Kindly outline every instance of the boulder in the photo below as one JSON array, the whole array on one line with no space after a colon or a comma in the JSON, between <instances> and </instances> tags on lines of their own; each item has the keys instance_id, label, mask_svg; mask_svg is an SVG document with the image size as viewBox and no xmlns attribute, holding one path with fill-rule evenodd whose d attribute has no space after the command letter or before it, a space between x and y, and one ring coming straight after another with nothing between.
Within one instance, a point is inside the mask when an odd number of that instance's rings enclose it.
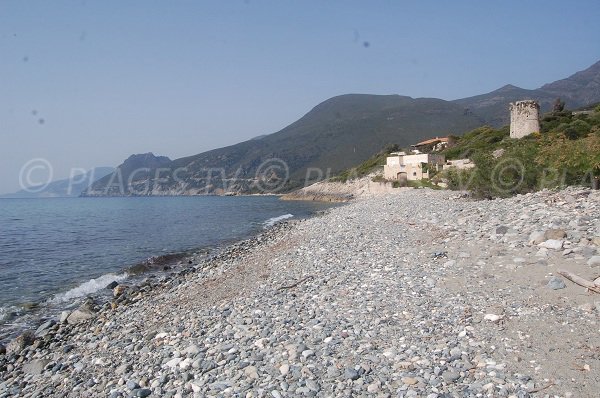
<instances>
[{"instance_id":1,"label":"boulder","mask_svg":"<svg viewBox=\"0 0 600 398\"><path fill-rule=\"evenodd\" d=\"M58 318L59 323L63 324L67 322L67 319L70 314L70 312L66 311L62 311Z\"/></svg>"},{"instance_id":2,"label":"boulder","mask_svg":"<svg viewBox=\"0 0 600 398\"><path fill-rule=\"evenodd\" d=\"M128 286L126 285L117 285L113 290L113 295L114 297L118 297L124 293L128 288Z\"/></svg>"},{"instance_id":3,"label":"boulder","mask_svg":"<svg viewBox=\"0 0 600 398\"><path fill-rule=\"evenodd\" d=\"M587 264L592 267L596 267L600 266L600 256L596 256L598 255L592 257L588 260Z\"/></svg>"},{"instance_id":4,"label":"boulder","mask_svg":"<svg viewBox=\"0 0 600 398\"><path fill-rule=\"evenodd\" d=\"M95 303L90 298L77 309L72 312L67 318L67 324L77 324L91 319L95 317L97 311L95 307Z\"/></svg>"},{"instance_id":5,"label":"boulder","mask_svg":"<svg viewBox=\"0 0 600 398\"><path fill-rule=\"evenodd\" d=\"M42 359L38 359L30 362L24 365L23 366L23 372L24 372L31 375L38 375L42 374L44 369L49 362L48 360Z\"/></svg>"},{"instance_id":6,"label":"boulder","mask_svg":"<svg viewBox=\"0 0 600 398\"><path fill-rule=\"evenodd\" d=\"M35 336L40 337L41 337L45 336L52 327L56 324L56 320L48 320L40 325L36 330L35 332Z\"/></svg>"},{"instance_id":7,"label":"boulder","mask_svg":"<svg viewBox=\"0 0 600 398\"><path fill-rule=\"evenodd\" d=\"M68 317L67 319L67 323L72 325L80 323L86 321L95 317L95 313L91 311L88 309L77 309L71 313Z\"/></svg>"},{"instance_id":8,"label":"boulder","mask_svg":"<svg viewBox=\"0 0 600 398\"><path fill-rule=\"evenodd\" d=\"M563 279L562 279L558 277L554 276L548 281L547 285L550 289L555 290L563 289L566 288L566 284L565 284Z\"/></svg>"},{"instance_id":9,"label":"boulder","mask_svg":"<svg viewBox=\"0 0 600 398\"><path fill-rule=\"evenodd\" d=\"M27 331L22 334L11 341L6 347L6 355L16 354L20 353L24 348L34 343L35 337L32 331Z\"/></svg>"},{"instance_id":10,"label":"boulder","mask_svg":"<svg viewBox=\"0 0 600 398\"><path fill-rule=\"evenodd\" d=\"M561 229L549 229L544 232L544 236L545 240L560 240L566 238L567 235L565 231Z\"/></svg>"},{"instance_id":11,"label":"boulder","mask_svg":"<svg viewBox=\"0 0 600 398\"><path fill-rule=\"evenodd\" d=\"M529 236L529 243L532 244L537 245L545 241L544 234L543 232L539 231L533 231Z\"/></svg>"},{"instance_id":12,"label":"boulder","mask_svg":"<svg viewBox=\"0 0 600 398\"><path fill-rule=\"evenodd\" d=\"M548 249L555 250L561 250L563 247L564 242L562 240L550 239L539 244L538 246Z\"/></svg>"},{"instance_id":13,"label":"boulder","mask_svg":"<svg viewBox=\"0 0 600 398\"><path fill-rule=\"evenodd\" d=\"M107 285L105 289L112 290L119 285L118 282L114 281L113 281Z\"/></svg>"}]
</instances>

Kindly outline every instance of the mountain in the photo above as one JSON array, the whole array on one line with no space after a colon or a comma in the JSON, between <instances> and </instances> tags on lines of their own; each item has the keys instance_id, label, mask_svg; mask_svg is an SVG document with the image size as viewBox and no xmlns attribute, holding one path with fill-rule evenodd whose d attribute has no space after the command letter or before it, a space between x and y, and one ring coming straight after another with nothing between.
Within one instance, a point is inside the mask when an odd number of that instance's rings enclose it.
<instances>
[{"instance_id":1,"label":"mountain","mask_svg":"<svg viewBox=\"0 0 600 398\"><path fill-rule=\"evenodd\" d=\"M133 181L147 181L156 178L162 178L163 168L168 168L172 161L167 156L156 156L152 153L146 153L142 154L136 154L132 155L110 173L97 180L87 189L81 192L81 196L121 196L131 193L125 188L128 182Z\"/></svg>"},{"instance_id":2,"label":"mountain","mask_svg":"<svg viewBox=\"0 0 600 398\"><path fill-rule=\"evenodd\" d=\"M537 89L529 90L517 87L510 84L489 93L453 101L453 102L462 106L469 112L473 112L494 127L500 127L509 123L510 119L507 109L510 102L526 99L537 100L543 113L551 110L555 100L559 97L565 102L568 109L573 109L600 101L600 61L585 70L578 72L567 78L552 83L546 84Z\"/></svg>"},{"instance_id":3,"label":"mountain","mask_svg":"<svg viewBox=\"0 0 600 398\"><path fill-rule=\"evenodd\" d=\"M54 181L45 186L43 185L33 186L23 190L10 194L0 195L1 198L39 198L62 197L77 197L95 181L106 176L111 174L115 169L112 167L97 167L83 174L77 175L71 178Z\"/></svg>"},{"instance_id":4,"label":"mountain","mask_svg":"<svg viewBox=\"0 0 600 398\"><path fill-rule=\"evenodd\" d=\"M539 90L558 96L566 100L567 104L571 108L582 106L600 101L600 60L586 70L578 72L568 78L544 85Z\"/></svg>"},{"instance_id":5,"label":"mountain","mask_svg":"<svg viewBox=\"0 0 600 398\"><path fill-rule=\"evenodd\" d=\"M396 95L375 95L349 94L332 98L321 103L297 121L278 132L230 146L175 160L166 166L171 172L164 172L157 178L154 170L137 172L131 180L114 175L112 187L106 190L111 176L98 181L84 193L85 196L112 195L134 195L219 194L227 191L240 192L272 192L282 189L290 189L304 183L308 168L319 168L325 174L334 174L368 158L387 144L394 143L406 146L434 135L458 134L481 125L483 121L474 115L465 113L461 106L440 99L422 98L417 99ZM317 178L318 174L315 170L310 177ZM287 175L290 180L281 186ZM131 175L123 172L123 177Z\"/></svg>"},{"instance_id":6,"label":"mountain","mask_svg":"<svg viewBox=\"0 0 600 398\"><path fill-rule=\"evenodd\" d=\"M508 85L487 94L451 101L432 98L412 98L408 96L352 94L338 96L322 102L297 121L275 133L261 136L238 144L171 161L166 158L157 158L150 154L132 156L111 175L99 180L84 192L82 196L124 195L190 195L207 194L284 192L349 168L364 161L391 142L403 147L434 136L458 135L485 124L499 127L509 123L508 104L517 100L532 99L539 101L543 112L549 110L557 97L561 97L570 109L600 101L600 61L587 69L562 80L531 90Z\"/></svg>"}]
</instances>

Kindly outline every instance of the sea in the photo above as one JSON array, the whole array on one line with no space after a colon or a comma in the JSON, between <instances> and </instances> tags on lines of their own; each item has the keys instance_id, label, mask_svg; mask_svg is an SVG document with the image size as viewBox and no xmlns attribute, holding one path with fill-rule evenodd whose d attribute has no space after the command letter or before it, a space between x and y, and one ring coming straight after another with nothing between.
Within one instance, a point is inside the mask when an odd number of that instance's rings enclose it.
<instances>
[{"instance_id":1,"label":"sea","mask_svg":"<svg viewBox=\"0 0 600 398\"><path fill-rule=\"evenodd\" d=\"M5 340L24 328L34 327L45 318L55 316L63 310L76 307L86 296L106 293L106 287L110 282L130 283L141 278L137 265L146 264L154 259L177 259L177 254L216 252L227 245L253 236L283 220L308 218L334 205L307 201L283 201L275 196L199 196L193 197L65 198L23 199L0 199L0 341Z\"/></svg>"}]
</instances>

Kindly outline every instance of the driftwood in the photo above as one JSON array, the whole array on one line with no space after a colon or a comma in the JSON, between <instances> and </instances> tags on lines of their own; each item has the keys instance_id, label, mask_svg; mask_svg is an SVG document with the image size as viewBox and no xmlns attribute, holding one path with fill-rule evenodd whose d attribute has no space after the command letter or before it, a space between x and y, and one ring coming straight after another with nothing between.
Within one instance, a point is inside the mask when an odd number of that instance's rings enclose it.
<instances>
[{"instance_id":1,"label":"driftwood","mask_svg":"<svg viewBox=\"0 0 600 398\"><path fill-rule=\"evenodd\" d=\"M543 391L543 390L547 389L555 384L553 381L545 386L535 389L528 391L529 394L531 394Z\"/></svg>"},{"instance_id":2,"label":"driftwood","mask_svg":"<svg viewBox=\"0 0 600 398\"><path fill-rule=\"evenodd\" d=\"M559 269L557 273L561 275L575 283L581 286L585 287L591 291L600 294L600 288L594 282L590 281L568 271Z\"/></svg>"},{"instance_id":3,"label":"driftwood","mask_svg":"<svg viewBox=\"0 0 600 398\"><path fill-rule=\"evenodd\" d=\"M315 278L311 275L308 276L291 285L287 286L282 286L277 289L278 290L282 290L291 289L308 280Z\"/></svg>"}]
</instances>

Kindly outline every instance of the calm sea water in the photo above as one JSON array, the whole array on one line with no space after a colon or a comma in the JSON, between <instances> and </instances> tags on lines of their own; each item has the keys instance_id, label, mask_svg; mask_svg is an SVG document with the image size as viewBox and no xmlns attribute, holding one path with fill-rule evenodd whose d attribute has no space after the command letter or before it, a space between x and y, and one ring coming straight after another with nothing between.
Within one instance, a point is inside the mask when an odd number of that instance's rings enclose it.
<instances>
[{"instance_id":1,"label":"calm sea water","mask_svg":"<svg viewBox=\"0 0 600 398\"><path fill-rule=\"evenodd\" d=\"M276 197L147 197L143 198L67 198L45 199L0 199L0 324L4 329L16 325L32 304L55 308L72 304L78 299L101 289L112 281L129 278L125 269L150 257L208 247L215 247L251 236L277 220L293 217L304 218L331 206L312 202L281 201Z\"/></svg>"}]
</instances>

